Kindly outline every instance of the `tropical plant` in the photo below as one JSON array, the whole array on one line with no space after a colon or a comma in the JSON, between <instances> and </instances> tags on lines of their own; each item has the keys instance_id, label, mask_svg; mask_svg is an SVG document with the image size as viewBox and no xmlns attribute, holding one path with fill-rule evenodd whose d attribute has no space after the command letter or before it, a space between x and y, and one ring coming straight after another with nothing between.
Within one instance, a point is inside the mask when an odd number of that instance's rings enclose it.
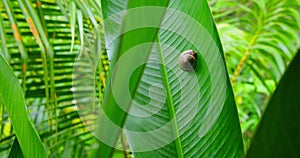
<instances>
[{"instance_id":1,"label":"tropical plant","mask_svg":"<svg viewBox=\"0 0 300 158\"><path fill-rule=\"evenodd\" d=\"M95 1L82 2L76 1L65 3L65 1L29 1L25 0L19 1L7 1L5 0L1 2L1 40L3 55L11 66L20 81L25 97L25 103L36 128L44 144L47 148L47 153L51 158L60 155L66 156L68 155L77 157L86 154L86 149L89 145L93 137L82 122L76 110L75 102L72 91L72 75L75 59L78 54L87 53L105 52L96 46L100 40L99 30L101 21L100 14L100 8ZM15 138L15 132L10 123L10 119L6 113L6 108L1 108L1 146L2 156L7 154ZM103 67L101 75L105 78L107 66L107 58L104 53L102 59ZM104 44L104 39L101 43ZM19 117L18 114L14 117Z\"/></svg>"},{"instance_id":2,"label":"tropical plant","mask_svg":"<svg viewBox=\"0 0 300 158\"><path fill-rule=\"evenodd\" d=\"M299 43L299 1L273 1L269 0L257 1L211 1L212 10L216 20L225 52L227 67L231 82L227 74L222 47L207 1L203 0L161 0L157 1L137 0L114 1L108 0L97 1L93 0L84 1L68 0L1 0L0 33L2 50L0 54L0 98L1 112L0 155L4 157L47 157L127 157L131 156L142 157L242 157L244 152L242 135L235 103L236 100L247 149L253 130L260 119L264 103L268 100L289 63L293 58ZM196 50L196 70L191 72L182 71L178 64L178 58L184 50ZM236 94L234 99L231 83ZM120 128L111 126L111 121ZM273 107L270 101L269 110Z\"/></svg>"},{"instance_id":3,"label":"tropical plant","mask_svg":"<svg viewBox=\"0 0 300 158\"><path fill-rule=\"evenodd\" d=\"M239 113L246 150L248 148L250 141L265 109L265 105L273 93L282 75L285 71L287 66L294 56L297 49L300 45L300 28L299 1L262 0L245 1L227 0L220 0L216 1L211 1L212 10L216 21L224 49L227 66L235 94L236 101Z\"/></svg>"}]
</instances>

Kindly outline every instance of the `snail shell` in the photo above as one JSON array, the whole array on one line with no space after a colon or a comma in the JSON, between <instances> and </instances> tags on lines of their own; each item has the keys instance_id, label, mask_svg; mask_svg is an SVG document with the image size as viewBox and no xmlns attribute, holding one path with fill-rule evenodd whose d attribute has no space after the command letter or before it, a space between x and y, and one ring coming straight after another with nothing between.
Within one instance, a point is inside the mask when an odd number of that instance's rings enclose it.
<instances>
[{"instance_id":1,"label":"snail shell","mask_svg":"<svg viewBox=\"0 0 300 158\"><path fill-rule=\"evenodd\" d=\"M190 72L195 70L197 63L197 53L195 51L191 50L187 50L183 52L179 57L179 64L180 68L184 71Z\"/></svg>"}]
</instances>

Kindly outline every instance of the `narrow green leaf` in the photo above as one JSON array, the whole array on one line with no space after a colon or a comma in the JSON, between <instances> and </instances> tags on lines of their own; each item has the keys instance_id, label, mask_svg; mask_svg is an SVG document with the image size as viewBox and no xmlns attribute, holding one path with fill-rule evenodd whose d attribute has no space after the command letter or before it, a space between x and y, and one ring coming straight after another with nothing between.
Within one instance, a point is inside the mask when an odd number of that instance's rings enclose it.
<instances>
[{"instance_id":1,"label":"narrow green leaf","mask_svg":"<svg viewBox=\"0 0 300 158\"><path fill-rule=\"evenodd\" d=\"M83 19L82 12L78 10L77 9L77 13L78 29L79 33L80 45L80 49L79 54L82 54L83 52L85 42L84 41L84 34Z\"/></svg>"},{"instance_id":2,"label":"narrow green leaf","mask_svg":"<svg viewBox=\"0 0 300 158\"><path fill-rule=\"evenodd\" d=\"M76 11L77 11L75 2L74 1L70 1L71 4L69 5L70 7L69 6L70 14L70 18L71 32L72 40L71 44L70 53L72 53L74 45L75 40L75 36L76 20L77 16L76 18Z\"/></svg>"},{"instance_id":3,"label":"narrow green leaf","mask_svg":"<svg viewBox=\"0 0 300 158\"><path fill-rule=\"evenodd\" d=\"M26 48L25 50L25 45L23 42L20 32L20 30L17 23L14 13L12 12L13 10L12 6L10 1L3 1L6 9L6 14L7 12L11 25L11 27L13 31L15 39L17 42L19 50L21 54L22 62L22 87L24 94L25 97L26 95L26 73L27 69L28 55Z\"/></svg>"},{"instance_id":4,"label":"narrow green leaf","mask_svg":"<svg viewBox=\"0 0 300 158\"><path fill-rule=\"evenodd\" d=\"M64 17L66 20L69 19L69 15L67 13L67 8L65 7L64 6L62 2L61 1L63 0L55 0L56 3L59 7L64 16Z\"/></svg>"},{"instance_id":5,"label":"narrow green leaf","mask_svg":"<svg viewBox=\"0 0 300 158\"><path fill-rule=\"evenodd\" d=\"M248 149L247 157L263 158L268 157L300 157L299 148L300 150L300 121L299 117L300 107L299 101L300 91L300 50L299 50L280 81L264 113L261 121L258 127L249 150Z\"/></svg>"},{"instance_id":6,"label":"narrow green leaf","mask_svg":"<svg viewBox=\"0 0 300 158\"><path fill-rule=\"evenodd\" d=\"M24 157L33 158L42 158L46 157L46 152L44 147L36 130L35 129L27 112L27 108L24 101L24 97L19 83L16 77L11 69L4 59L2 55L0 55L0 84L1 82L0 91L0 100L6 109L12 121L13 126L21 148L23 153Z\"/></svg>"},{"instance_id":7,"label":"narrow green leaf","mask_svg":"<svg viewBox=\"0 0 300 158\"><path fill-rule=\"evenodd\" d=\"M43 69L44 71L43 75L44 79L44 83L45 87L49 87L49 85L48 81L49 75L47 59L47 51L44 45L40 36L39 35L37 28L32 19L32 18L28 12L28 10L26 6L24 5L23 1L19 0L18 0L19 4L25 18L29 25L30 29L31 33L32 31L33 36L36 40L38 45L40 46L43 65ZM46 101L46 106L48 114L48 117L50 117L50 112L49 110L51 103L50 104L51 101L48 88L45 88ZM50 123L49 121L50 126L49 127L51 131L51 128L52 122Z\"/></svg>"},{"instance_id":8,"label":"narrow green leaf","mask_svg":"<svg viewBox=\"0 0 300 158\"><path fill-rule=\"evenodd\" d=\"M7 44L6 39L7 41L6 37L6 33L5 28L3 24L4 24L3 22L3 18L4 17L0 16L0 30L1 42L1 46L3 53L4 51L4 56L9 62L10 58L10 55L8 51ZM1 9L0 9L1 12L3 10Z\"/></svg>"}]
</instances>

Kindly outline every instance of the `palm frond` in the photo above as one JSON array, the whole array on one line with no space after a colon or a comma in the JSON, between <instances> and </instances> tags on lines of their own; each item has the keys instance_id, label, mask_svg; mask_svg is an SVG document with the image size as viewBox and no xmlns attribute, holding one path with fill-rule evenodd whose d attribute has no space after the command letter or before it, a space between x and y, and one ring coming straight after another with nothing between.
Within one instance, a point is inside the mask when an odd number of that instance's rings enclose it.
<instances>
[{"instance_id":1,"label":"palm frond","mask_svg":"<svg viewBox=\"0 0 300 158\"><path fill-rule=\"evenodd\" d=\"M77 155L85 155L92 142L93 137L83 123L80 116L77 112L78 101L74 98L73 93L74 89L73 76L74 64L77 56L83 53L89 54L90 58L94 58L96 54L101 55L101 63L97 64L99 60L94 60L95 64L97 83L95 94L101 101L105 86L105 82L108 72L108 60L105 49L103 31L100 9L99 4L94 1L66 1L58 0L54 1L38 0L27 1L21 0L16 0L8 1L4 0L0 2L1 16L0 20L1 42L3 52L23 86L23 90L26 94L26 101L32 118L38 131L50 154L50 157L56 157L64 154L68 155L68 150L72 151L70 157ZM5 109L1 108L1 145L0 149L1 155L7 155L14 139L14 133L7 115Z\"/></svg>"},{"instance_id":2,"label":"palm frond","mask_svg":"<svg viewBox=\"0 0 300 158\"><path fill-rule=\"evenodd\" d=\"M224 48L227 62L227 66L233 86L236 98L243 130L245 141L249 142L253 132L260 118L261 114L265 107L263 106L271 95L289 63L293 58L297 49L300 44L299 24L300 16L299 10L300 6L296 1L264 0L239 1L233 0L220 0L211 2L213 11L219 30L220 35ZM249 143L246 143L246 148Z\"/></svg>"}]
</instances>

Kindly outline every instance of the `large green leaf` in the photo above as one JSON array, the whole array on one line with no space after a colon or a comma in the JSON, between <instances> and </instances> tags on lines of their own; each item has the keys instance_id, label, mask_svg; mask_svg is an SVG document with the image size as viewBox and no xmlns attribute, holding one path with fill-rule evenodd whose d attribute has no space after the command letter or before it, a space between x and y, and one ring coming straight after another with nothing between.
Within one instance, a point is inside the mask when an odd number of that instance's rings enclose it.
<instances>
[{"instance_id":1,"label":"large green leaf","mask_svg":"<svg viewBox=\"0 0 300 158\"><path fill-rule=\"evenodd\" d=\"M27 108L24 101L24 97L22 91L22 89L16 77L11 69L4 59L4 58L0 53L0 84L1 82L0 91L0 99L1 103L5 106L10 117L19 143L22 150L23 155L26 157L31 157L35 158L46 157L46 152L44 147L37 132L34 127L27 112Z\"/></svg>"},{"instance_id":2,"label":"large green leaf","mask_svg":"<svg viewBox=\"0 0 300 158\"><path fill-rule=\"evenodd\" d=\"M290 64L286 72L282 78L273 95L263 116L249 150L246 157L299 157L300 155L299 151L300 147L300 121L299 117L300 107L300 103L299 99L300 93L300 49Z\"/></svg>"},{"instance_id":3,"label":"large green leaf","mask_svg":"<svg viewBox=\"0 0 300 158\"><path fill-rule=\"evenodd\" d=\"M101 142L98 149L100 157L109 157L113 154L114 147L119 135L127 115L128 110L132 99L126 95L121 94L127 94L134 96L143 71L145 66L142 64L146 62L153 44L151 43L156 40L156 35L159 29L158 28L160 24L164 10L159 10L156 12L149 12L149 10L142 10L137 14L134 12L126 12L126 9L153 6L159 6L164 7L168 4L168 0L158 1L137 0L123 1L113 1L103 0L102 3L103 14L105 19L105 31L107 35L106 38L108 45L113 44L107 49L113 53L111 62L111 66L114 73L110 73L111 78L104 98L103 106L103 111L100 112L100 121L101 125L98 129L99 133L97 135ZM140 66L132 76L130 82L131 88L129 89L128 84L124 84L124 77L137 67L135 66ZM131 48L143 43L149 44L138 51L130 51ZM134 27L142 26L152 26L134 30L130 30ZM113 97L115 91L120 98ZM121 18L121 21L114 21L114 18ZM111 122L112 122L118 126L112 126ZM120 108L119 101L121 100L122 104ZM118 26L117 22L123 24ZM114 14L118 14L111 18ZM143 20L139 18L143 16ZM126 60L118 60L121 58Z\"/></svg>"},{"instance_id":4,"label":"large green leaf","mask_svg":"<svg viewBox=\"0 0 300 158\"><path fill-rule=\"evenodd\" d=\"M207 2L203 0L186 1L182 0L171 0L166 8L149 2L140 1L136 3L132 1L125 2L113 1L103 1L103 9L105 20L106 39L108 50L112 57L112 81L109 86L110 90L104 101L102 117L99 128L102 130L100 136L100 152L109 151L102 148L103 144L111 145L108 140L103 140L102 136L114 141L126 117L125 131L130 146L136 157L241 157L243 153L243 145L237 112L231 87L226 70L221 44ZM192 49L198 53L196 70L192 72L186 72L181 70L178 65L178 59L181 52ZM160 12L164 12L164 18L158 27L156 22L160 17ZM150 28L159 28L159 32L154 31ZM133 3L139 5L132 7ZM150 55L147 54L151 50Z\"/></svg>"}]
</instances>

